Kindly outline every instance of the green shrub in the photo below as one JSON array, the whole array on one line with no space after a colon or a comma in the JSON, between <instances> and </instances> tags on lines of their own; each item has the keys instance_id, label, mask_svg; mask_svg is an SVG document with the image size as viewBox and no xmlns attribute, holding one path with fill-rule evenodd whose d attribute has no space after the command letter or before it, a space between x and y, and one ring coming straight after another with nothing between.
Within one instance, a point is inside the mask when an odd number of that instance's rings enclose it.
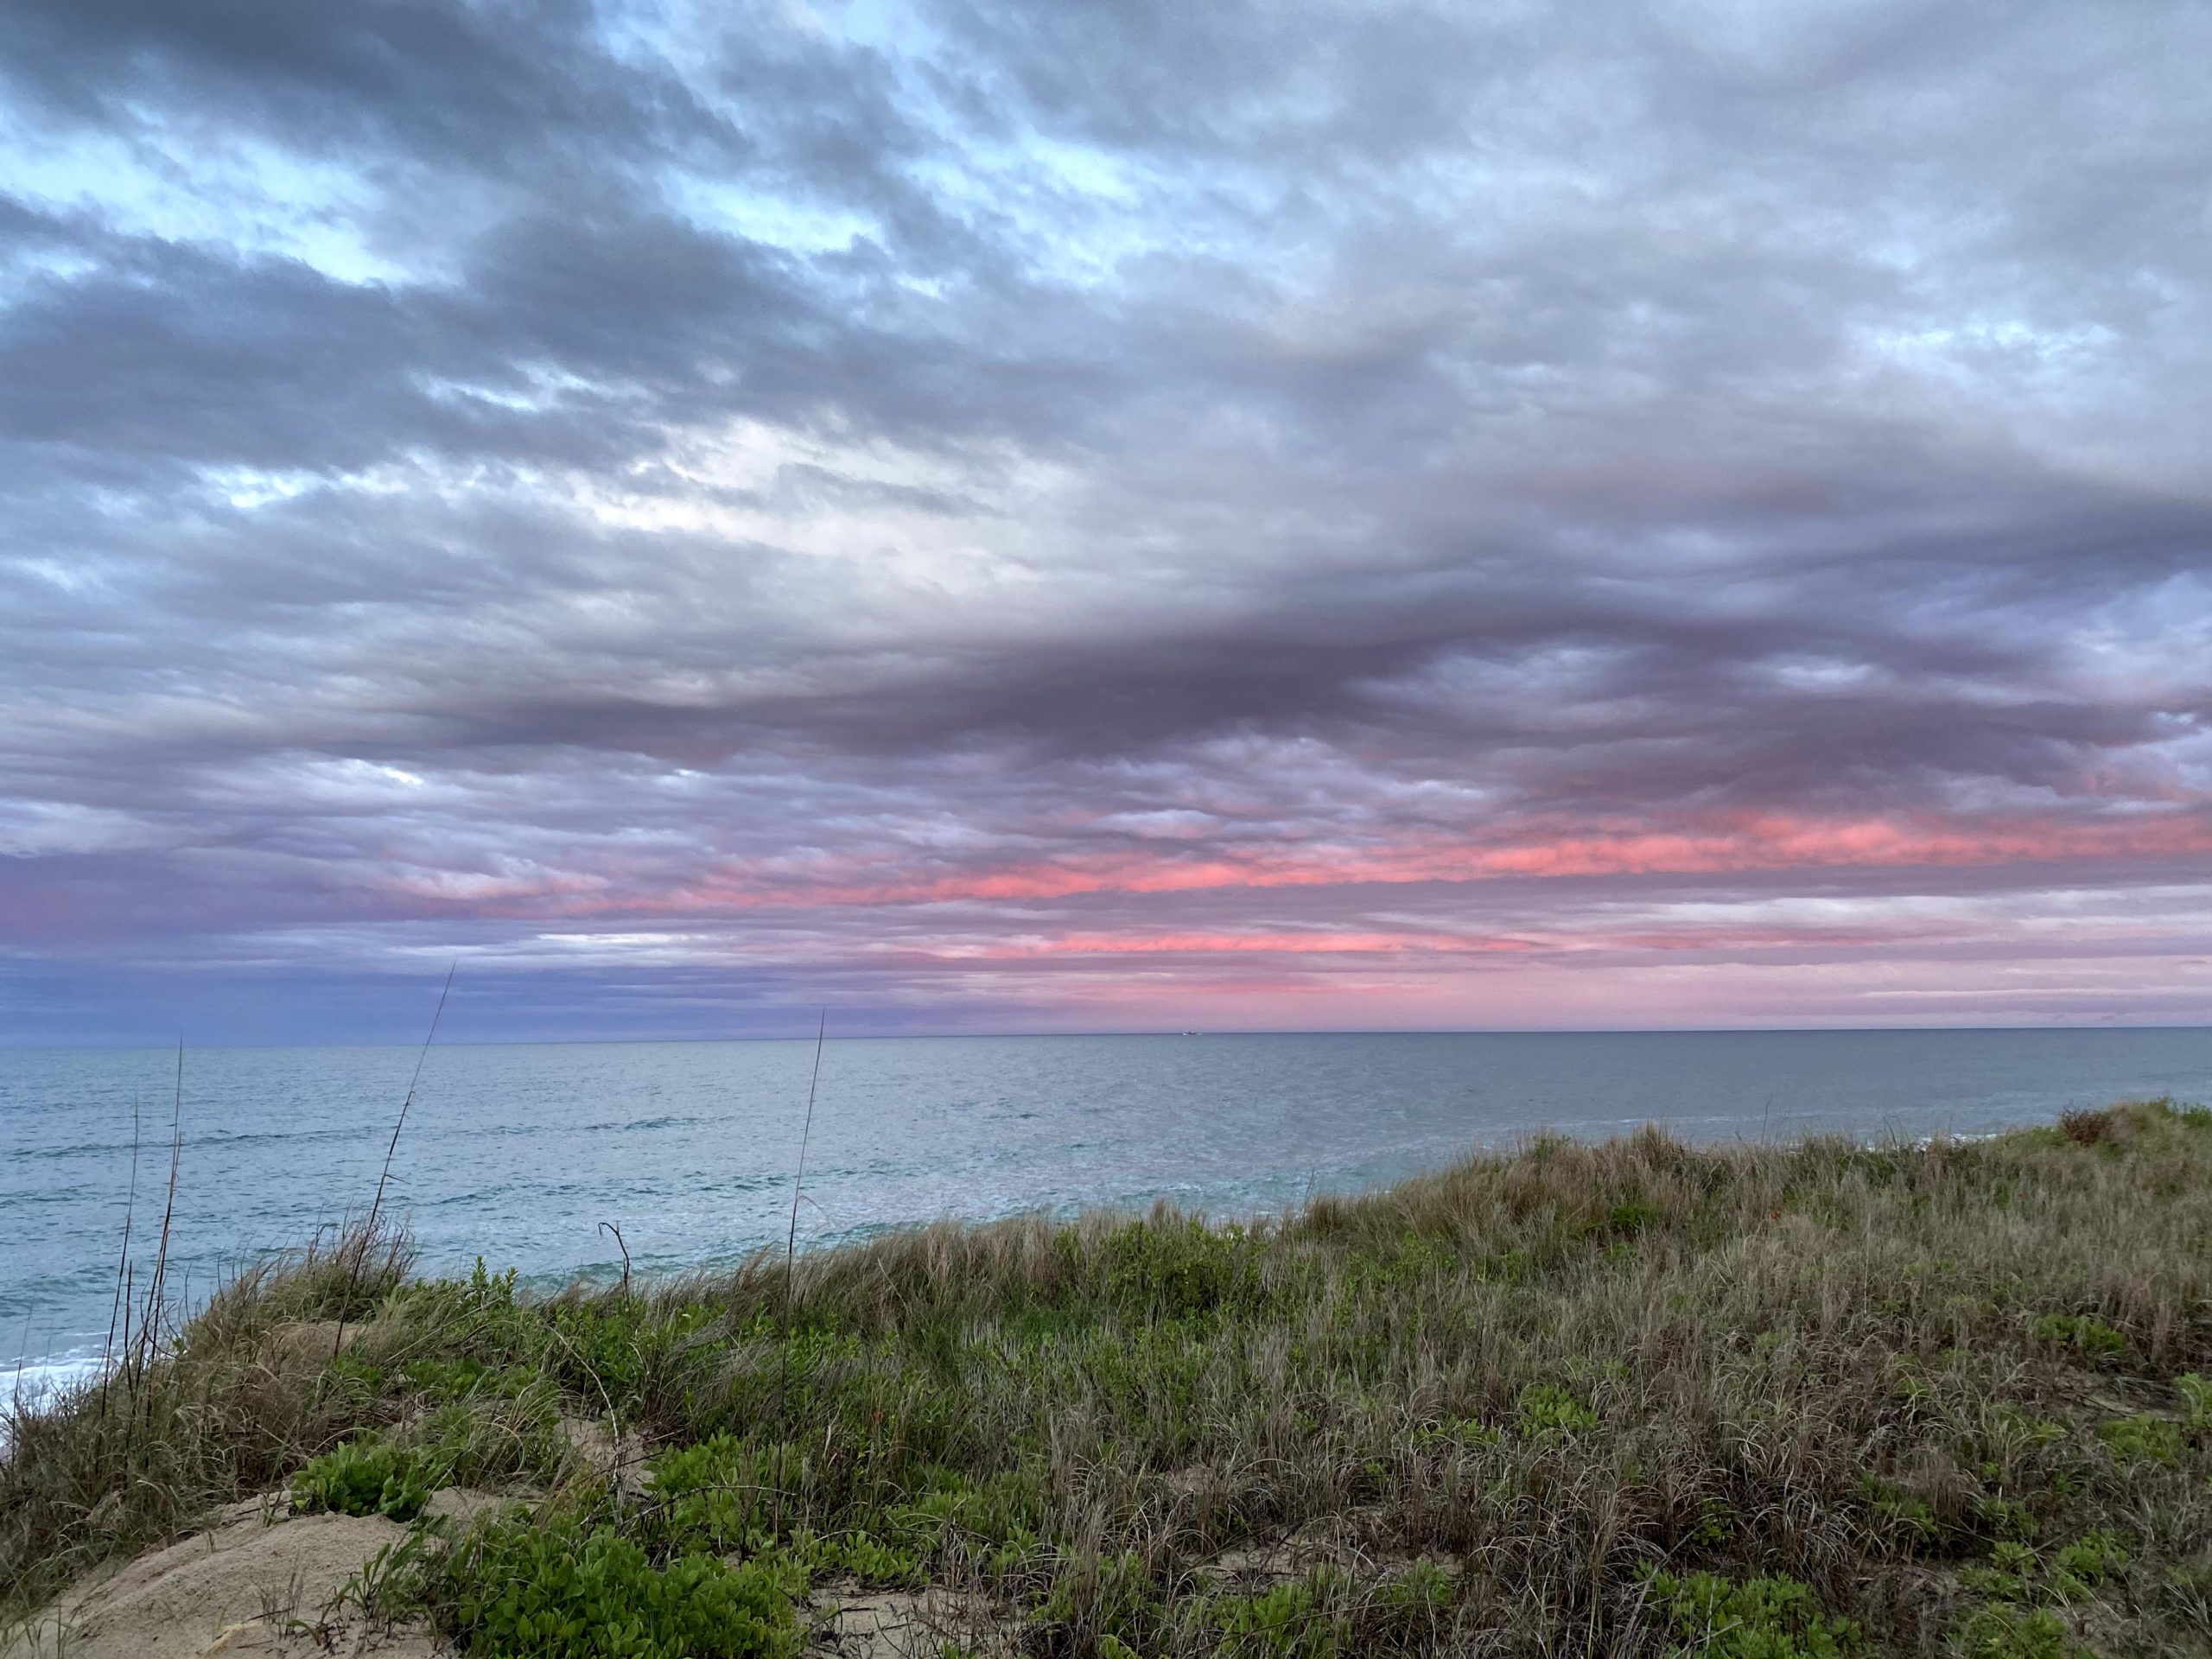
<instances>
[{"instance_id":1,"label":"green shrub","mask_svg":"<svg viewBox=\"0 0 2212 1659\"><path fill-rule=\"evenodd\" d=\"M569 1448L559 1423L559 1395L550 1381L537 1375L512 1389L493 1388L442 1404L412 1432L411 1442L438 1470L438 1485L493 1486L516 1478L544 1479L559 1469Z\"/></svg>"},{"instance_id":2,"label":"green shrub","mask_svg":"<svg viewBox=\"0 0 2212 1659\"><path fill-rule=\"evenodd\" d=\"M785 1559L767 1556L733 1566L708 1554L688 1554L657 1567L641 1547L606 1525L588 1526L572 1516L541 1524L512 1514L469 1534L454 1548L442 1568L444 1622L470 1650L512 1659L785 1659L801 1649L793 1601L805 1591L804 1573Z\"/></svg>"},{"instance_id":3,"label":"green shrub","mask_svg":"<svg viewBox=\"0 0 2212 1659\"><path fill-rule=\"evenodd\" d=\"M1658 1212L1649 1205L1641 1200L1630 1200L1612 1206L1607 1214L1606 1227L1617 1234L1630 1235L1643 1231L1658 1221Z\"/></svg>"},{"instance_id":4,"label":"green shrub","mask_svg":"<svg viewBox=\"0 0 2212 1659\"><path fill-rule=\"evenodd\" d=\"M2050 1314L2037 1319L2031 1329L2036 1339L2071 1349L2095 1360L2114 1358L2125 1353L2127 1344L2124 1333L2094 1315Z\"/></svg>"},{"instance_id":5,"label":"green shrub","mask_svg":"<svg viewBox=\"0 0 2212 1659\"><path fill-rule=\"evenodd\" d=\"M1679 1577L1648 1569L1644 1575L1649 1606L1663 1618L1671 1634L1702 1659L1831 1659L1859 1650L1860 1640L1856 1625L1847 1619L1827 1616L1808 1586L1784 1577L1758 1577L1738 1582L1706 1572Z\"/></svg>"},{"instance_id":6,"label":"green shrub","mask_svg":"<svg viewBox=\"0 0 2212 1659\"><path fill-rule=\"evenodd\" d=\"M1461 1262L1458 1252L1427 1235L1408 1229L1394 1240L1381 1242L1370 1248L1362 1247L1350 1255L1344 1266L1344 1289L1353 1294L1373 1290L1398 1291L1460 1270Z\"/></svg>"},{"instance_id":7,"label":"green shrub","mask_svg":"<svg viewBox=\"0 0 2212 1659\"><path fill-rule=\"evenodd\" d=\"M1706 1498L1700 1502L1695 1522L1690 1531L1690 1541L1708 1548L1717 1548L1726 1544L1734 1536L1736 1529L1736 1512L1728 1503L1719 1498Z\"/></svg>"},{"instance_id":8,"label":"green shrub","mask_svg":"<svg viewBox=\"0 0 2212 1659\"><path fill-rule=\"evenodd\" d=\"M2069 1433L2065 1424L2055 1420L2039 1417L2012 1403L2000 1402L1989 1407L1985 1415L1984 1430L1989 1439L2005 1449L2044 1448L2063 1442Z\"/></svg>"},{"instance_id":9,"label":"green shrub","mask_svg":"<svg viewBox=\"0 0 2212 1659\"><path fill-rule=\"evenodd\" d=\"M1351 1624L1344 1608L1351 1580L1340 1572L1322 1567L1300 1580L1284 1584L1256 1595L1219 1595L1211 1604L1209 1614L1219 1638L1214 1650L1230 1659L1324 1659L1346 1651Z\"/></svg>"},{"instance_id":10,"label":"green shrub","mask_svg":"<svg viewBox=\"0 0 2212 1659\"><path fill-rule=\"evenodd\" d=\"M1110 1294L1129 1312L1149 1319L1180 1319L1255 1307L1262 1299L1257 1255L1243 1228L1213 1230L1194 1218L1132 1222L1115 1230L1104 1241L1103 1257Z\"/></svg>"},{"instance_id":11,"label":"green shrub","mask_svg":"<svg viewBox=\"0 0 2212 1659\"><path fill-rule=\"evenodd\" d=\"M888 1541L864 1531L820 1541L809 1553L812 1563L822 1567L844 1570L866 1584L889 1586L918 1586L925 1579L925 1563L917 1550L910 1545Z\"/></svg>"},{"instance_id":12,"label":"green shrub","mask_svg":"<svg viewBox=\"0 0 2212 1659\"><path fill-rule=\"evenodd\" d=\"M2053 1554L2047 1573L2035 1553L2022 1543L2001 1542L1993 1547L1987 1566L1969 1566L1961 1572L1961 1583L1967 1589L2000 1603L2028 1603L2045 1599L2069 1605L2091 1599L2097 1587L2120 1575L2133 1559L2117 1534L2108 1529L2094 1529ZM1993 1630L2004 1623L1993 1614L1987 1622Z\"/></svg>"},{"instance_id":13,"label":"green shrub","mask_svg":"<svg viewBox=\"0 0 2212 1659\"><path fill-rule=\"evenodd\" d=\"M529 1363L491 1365L471 1356L446 1360L428 1357L407 1364L403 1373L406 1384L420 1392L444 1401L461 1401L485 1398L512 1400L537 1396L557 1399L557 1386L543 1370Z\"/></svg>"},{"instance_id":14,"label":"green shrub","mask_svg":"<svg viewBox=\"0 0 2212 1659\"><path fill-rule=\"evenodd\" d=\"M2128 1465L2152 1463L2168 1464L2178 1461L2184 1449L2180 1427L2166 1420L2147 1413L2107 1421L2100 1426L2099 1433L2120 1462Z\"/></svg>"},{"instance_id":15,"label":"green shrub","mask_svg":"<svg viewBox=\"0 0 2212 1659\"><path fill-rule=\"evenodd\" d=\"M2065 1659L2069 1651L2065 1624L2046 1609L2024 1609L1999 1602L1988 1604L1971 1613L1958 1630L1957 1648L1963 1659Z\"/></svg>"},{"instance_id":16,"label":"green shrub","mask_svg":"<svg viewBox=\"0 0 2212 1659\"><path fill-rule=\"evenodd\" d=\"M300 1510L357 1516L381 1516L403 1522L419 1516L429 1497L442 1483L442 1471L434 1459L416 1449L399 1447L372 1437L349 1441L310 1461L295 1476L290 1488L293 1504Z\"/></svg>"},{"instance_id":17,"label":"green shrub","mask_svg":"<svg viewBox=\"0 0 2212 1659\"><path fill-rule=\"evenodd\" d=\"M2212 1380L2194 1372L2177 1377L2175 1386L2183 1405L2187 1432L2193 1436L2212 1435Z\"/></svg>"},{"instance_id":18,"label":"green shrub","mask_svg":"<svg viewBox=\"0 0 2212 1659\"><path fill-rule=\"evenodd\" d=\"M1494 1446L1502 1443L1503 1437L1501 1431L1474 1418L1452 1420L1415 1429L1412 1439L1415 1446L1426 1450L1469 1449L1478 1446Z\"/></svg>"},{"instance_id":19,"label":"green shrub","mask_svg":"<svg viewBox=\"0 0 2212 1659\"><path fill-rule=\"evenodd\" d=\"M1570 1391L1553 1384L1532 1384L1524 1388L1516 1400L1516 1425L1522 1436L1531 1439L1561 1438L1594 1431L1601 1425L1598 1414Z\"/></svg>"},{"instance_id":20,"label":"green shrub","mask_svg":"<svg viewBox=\"0 0 2212 1659\"><path fill-rule=\"evenodd\" d=\"M1893 1529L1916 1544L1935 1541L1941 1529L1934 1512L1923 1498L1869 1471L1860 1476L1859 1488L1872 1502L1876 1512Z\"/></svg>"},{"instance_id":21,"label":"green shrub","mask_svg":"<svg viewBox=\"0 0 2212 1659\"><path fill-rule=\"evenodd\" d=\"M927 1488L913 1502L893 1506L886 1512L886 1522L918 1560L929 1558L956 1541L968 1546L971 1558L981 1554L988 1571L999 1574L1015 1570L1041 1549L1040 1529L1045 1525L1040 1493L1034 1477L1004 1471L978 1484L944 1469L926 1471Z\"/></svg>"},{"instance_id":22,"label":"green shrub","mask_svg":"<svg viewBox=\"0 0 2212 1659\"><path fill-rule=\"evenodd\" d=\"M1434 1560L1425 1557L1414 1560L1383 1583L1379 1597L1386 1607L1404 1615L1433 1616L1450 1608L1455 1596L1456 1584L1452 1573Z\"/></svg>"},{"instance_id":23,"label":"green shrub","mask_svg":"<svg viewBox=\"0 0 2212 1659\"><path fill-rule=\"evenodd\" d=\"M1974 1507L1978 1519L1991 1535L2003 1540L2032 1541L2037 1529L2035 1515L2024 1502L1999 1496L1985 1496L1975 1499Z\"/></svg>"},{"instance_id":24,"label":"green shrub","mask_svg":"<svg viewBox=\"0 0 2212 1659\"><path fill-rule=\"evenodd\" d=\"M1165 1611L1159 1591L1141 1556L1130 1550L1113 1554L1077 1558L1059 1573L1036 1617L1044 1624L1065 1630L1088 1630L1102 1647L1109 1638L1143 1653L1164 1619ZM1065 1650L1057 1641L1052 1650Z\"/></svg>"},{"instance_id":25,"label":"green shrub","mask_svg":"<svg viewBox=\"0 0 2212 1659\"><path fill-rule=\"evenodd\" d=\"M687 1360L696 1366L710 1356L711 1349L694 1338L718 1317L715 1310L696 1306L664 1313L645 1302L610 1297L589 1301L555 1301L543 1313L550 1341L544 1348L543 1363L563 1387L588 1399L605 1399L628 1413L653 1405L680 1389Z\"/></svg>"},{"instance_id":26,"label":"green shrub","mask_svg":"<svg viewBox=\"0 0 2212 1659\"><path fill-rule=\"evenodd\" d=\"M545 1349L545 1325L540 1310L519 1294L518 1269L490 1274L479 1256L467 1280L446 1279L405 1284L397 1289L383 1316L438 1335L439 1346L460 1363L474 1363L495 1369L535 1359Z\"/></svg>"},{"instance_id":27,"label":"green shrub","mask_svg":"<svg viewBox=\"0 0 2212 1659\"><path fill-rule=\"evenodd\" d=\"M2033 1551L2019 1542L2004 1541L1993 1546L1987 1566L1968 1566L1961 1571L1961 1582L1965 1587L1978 1593L2001 1599L2026 1599L2032 1596L2040 1564Z\"/></svg>"},{"instance_id":28,"label":"green shrub","mask_svg":"<svg viewBox=\"0 0 2212 1659\"><path fill-rule=\"evenodd\" d=\"M645 1518L645 1534L660 1547L672 1551L764 1549L774 1544L778 1515L796 1519L795 1502L805 1474L805 1459L797 1447L785 1442L763 1447L724 1433L657 1458L652 1466L652 1505Z\"/></svg>"},{"instance_id":29,"label":"green shrub","mask_svg":"<svg viewBox=\"0 0 2212 1659\"><path fill-rule=\"evenodd\" d=\"M2096 1586L2120 1575L2131 1563L2132 1555L2110 1529L2094 1529L2056 1553L2049 1581L2051 1592L2059 1600L2072 1602L2088 1599Z\"/></svg>"}]
</instances>

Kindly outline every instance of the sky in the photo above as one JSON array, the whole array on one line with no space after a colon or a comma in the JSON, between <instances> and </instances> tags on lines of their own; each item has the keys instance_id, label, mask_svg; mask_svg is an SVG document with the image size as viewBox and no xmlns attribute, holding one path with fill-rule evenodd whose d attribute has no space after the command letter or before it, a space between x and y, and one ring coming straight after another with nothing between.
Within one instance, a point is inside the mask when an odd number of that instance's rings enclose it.
<instances>
[{"instance_id":1,"label":"sky","mask_svg":"<svg viewBox=\"0 0 2212 1659\"><path fill-rule=\"evenodd\" d=\"M15 0L0 60L0 1043L387 1040L419 1036L450 963L457 1039L626 1038L882 1032L2204 1023L2212 999L2212 7L2146 0L1651 0L1651 3L707 3Z\"/></svg>"}]
</instances>

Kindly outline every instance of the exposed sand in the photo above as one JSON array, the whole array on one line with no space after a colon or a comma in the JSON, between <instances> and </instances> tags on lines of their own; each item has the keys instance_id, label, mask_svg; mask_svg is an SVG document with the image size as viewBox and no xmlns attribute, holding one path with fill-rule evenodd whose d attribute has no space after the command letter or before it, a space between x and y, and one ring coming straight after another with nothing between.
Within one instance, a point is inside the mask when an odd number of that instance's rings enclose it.
<instances>
[{"instance_id":1,"label":"exposed sand","mask_svg":"<svg viewBox=\"0 0 2212 1659\"><path fill-rule=\"evenodd\" d=\"M340 1605L340 1592L385 1549L407 1538L408 1528L382 1517L293 1514L283 1494L273 1493L217 1511L201 1531L175 1544L91 1574L0 1649L0 1659L207 1659L225 1655L378 1655L389 1659L426 1659L451 1652L421 1624L367 1619L353 1597ZM802 1615L823 1651L858 1659L935 1658L947 1638L958 1637L978 1653L1011 1654L1010 1628L987 1603L934 1587L918 1593L871 1592L849 1580L818 1587ZM560 1424L578 1460L634 1499L646 1486L644 1446L631 1434L616 1437L604 1422L569 1416ZM317 1366L332 1351L335 1325L283 1326L270 1345L276 1363ZM433 1495L428 1511L462 1524L504 1498L497 1495L450 1488Z\"/></svg>"},{"instance_id":2,"label":"exposed sand","mask_svg":"<svg viewBox=\"0 0 2212 1659\"><path fill-rule=\"evenodd\" d=\"M1003 1659L1016 1652L1014 1639L1021 1628L983 1600L934 1586L918 1592L868 1591L851 1583L817 1589L821 1600L811 1612L819 1648L842 1659L937 1659L950 1643L967 1653Z\"/></svg>"},{"instance_id":3,"label":"exposed sand","mask_svg":"<svg viewBox=\"0 0 2212 1659\"><path fill-rule=\"evenodd\" d=\"M407 1529L386 1519L323 1514L291 1516L274 1496L236 1504L213 1516L206 1531L100 1574L70 1592L6 1649L6 1659L196 1659L202 1656L289 1652L377 1653L407 1659L442 1651L426 1631L404 1627L387 1631L370 1628L356 1606L338 1607L339 1592L383 1549L405 1538ZM462 1522L497 1497L459 1490L436 1493L429 1510Z\"/></svg>"}]
</instances>

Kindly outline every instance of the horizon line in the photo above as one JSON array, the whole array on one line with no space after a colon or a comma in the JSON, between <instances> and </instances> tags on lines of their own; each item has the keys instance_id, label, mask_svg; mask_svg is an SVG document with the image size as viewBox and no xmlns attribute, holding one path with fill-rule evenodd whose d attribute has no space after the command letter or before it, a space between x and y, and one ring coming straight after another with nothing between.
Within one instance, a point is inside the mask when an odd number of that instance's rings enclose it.
<instances>
[{"instance_id":1,"label":"horizon line","mask_svg":"<svg viewBox=\"0 0 2212 1659\"><path fill-rule=\"evenodd\" d=\"M859 1031L825 1039L840 1041L965 1040L1336 1037L1529 1037L1835 1035L2054 1033L2097 1031L2212 1032L2212 1020L2186 1024L2101 1019L2066 1023L1866 1025L1863 1024L1607 1027L1302 1027L1141 1028L974 1031ZM777 1042L812 1042L812 1035L796 1032L789 1036L761 1034L556 1038L485 1038L438 1042L437 1048L685 1046ZM187 1037L182 1045L188 1051L423 1048L421 1039L192 1043ZM175 1044L131 1041L46 1043L13 1042L0 1038L0 1052L170 1052Z\"/></svg>"}]
</instances>

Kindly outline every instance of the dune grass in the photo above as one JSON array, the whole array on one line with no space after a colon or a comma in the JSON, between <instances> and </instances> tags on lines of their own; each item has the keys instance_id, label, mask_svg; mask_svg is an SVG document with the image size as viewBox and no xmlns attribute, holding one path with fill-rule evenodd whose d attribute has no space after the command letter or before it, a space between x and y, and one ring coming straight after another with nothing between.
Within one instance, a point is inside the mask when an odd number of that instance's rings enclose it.
<instances>
[{"instance_id":1,"label":"dune grass","mask_svg":"<svg viewBox=\"0 0 2212 1659\"><path fill-rule=\"evenodd\" d=\"M91 1565L183 1532L212 1505L281 1486L299 1503L386 1514L423 1529L404 1567L372 1587L384 1612L418 1611L471 1651L557 1656L798 1653L810 1587L937 1588L950 1644L1052 1655L1703 1654L1753 1659L1890 1652L2027 1658L2212 1652L2212 1112L2155 1102L1968 1144L1687 1147L1652 1130L1594 1147L1549 1138L1357 1198L1320 1198L1287 1217L1222 1228L1179 1212L931 1227L800 1257L788 1297L781 1252L729 1274L530 1300L505 1275L416 1279L399 1240L360 1238L228 1288L135 1383L19 1413L0 1478L0 1593L20 1616ZM594 1418L650 1457L650 1480L609 1479L562 1438L562 1419ZM416 1518L429 1491L450 1483L528 1495L465 1533ZM355 1336L334 1355L296 1333L343 1318Z\"/></svg>"}]
</instances>

